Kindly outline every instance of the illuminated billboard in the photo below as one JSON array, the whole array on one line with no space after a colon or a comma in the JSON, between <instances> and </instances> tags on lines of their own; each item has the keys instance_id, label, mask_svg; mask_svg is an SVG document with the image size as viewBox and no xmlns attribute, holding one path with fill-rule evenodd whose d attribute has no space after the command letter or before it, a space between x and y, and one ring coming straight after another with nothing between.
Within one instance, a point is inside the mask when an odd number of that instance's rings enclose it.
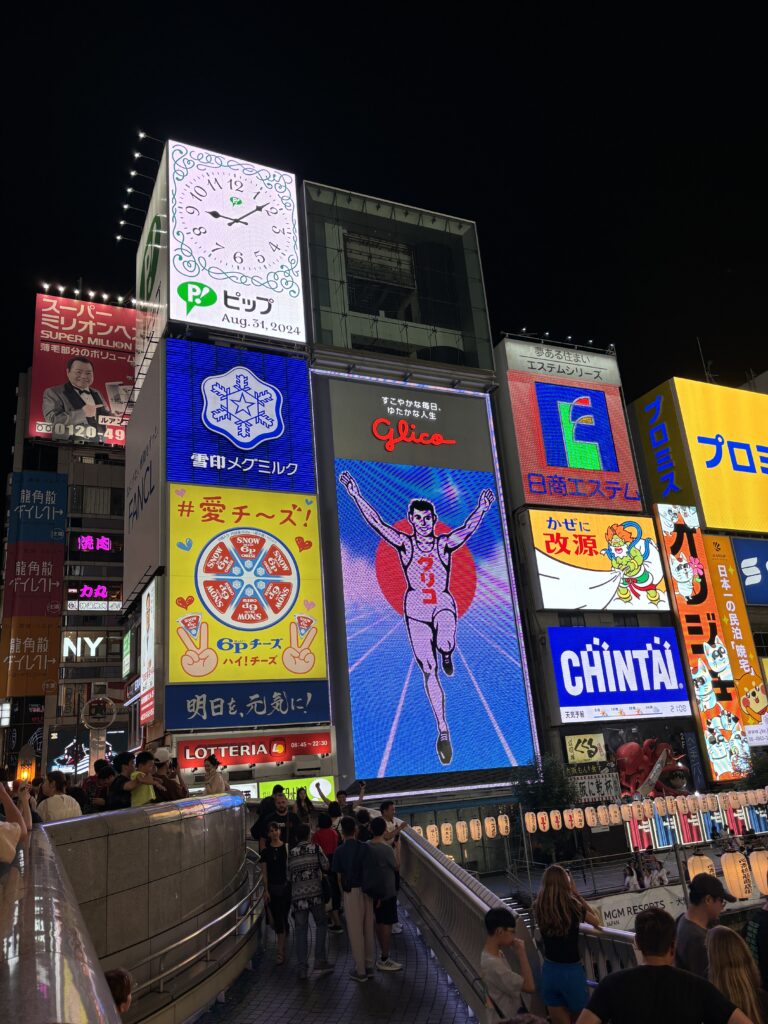
<instances>
[{"instance_id":1,"label":"illuminated billboard","mask_svg":"<svg viewBox=\"0 0 768 1024\"><path fill-rule=\"evenodd\" d=\"M749 605L768 605L768 540L756 538L734 537L732 542L736 565L740 576L745 601Z\"/></svg>"},{"instance_id":2,"label":"illuminated billboard","mask_svg":"<svg viewBox=\"0 0 768 1024\"><path fill-rule=\"evenodd\" d=\"M530 510L529 517L540 590L540 607L544 609L563 609L633 611L669 611L669 602L653 519L640 516L630 520L621 516L596 513L570 513L566 510Z\"/></svg>"},{"instance_id":3,"label":"illuminated billboard","mask_svg":"<svg viewBox=\"0 0 768 1024\"><path fill-rule=\"evenodd\" d=\"M685 676L674 627L634 627L549 627L548 631L562 724L623 719L665 718L691 715Z\"/></svg>"},{"instance_id":4,"label":"illuminated billboard","mask_svg":"<svg viewBox=\"0 0 768 1024\"><path fill-rule=\"evenodd\" d=\"M60 618L48 617L4 618L0 646L0 695L21 696L35 696L50 691L53 683L54 691L58 683L59 671L59 654L61 643Z\"/></svg>"},{"instance_id":5,"label":"illuminated billboard","mask_svg":"<svg viewBox=\"0 0 768 1024\"><path fill-rule=\"evenodd\" d=\"M724 632L716 601L713 581L708 565L696 506L655 505L655 513L673 599L697 706L699 722L711 775L716 782L747 778L751 772L751 757L729 654L723 643Z\"/></svg>"},{"instance_id":6,"label":"illuminated billboard","mask_svg":"<svg viewBox=\"0 0 768 1024\"><path fill-rule=\"evenodd\" d=\"M168 290L171 320L292 342L305 342L304 301L295 177L288 173L170 140L168 144L168 226L170 273Z\"/></svg>"},{"instance_id":7,"label":"illuminated billboard","mask_svg":"<svg viewBox=\"0 0 768 1024\"><path fill-rule=\"evenodd\" d=\"M722 641L729 655L741 715L747 739L751 747L768 745L768 696L753 638L730 541L727 537L704 535L704 539L709 569L713 579L715 596L723 631Z\"/></svg>"},{"instance_id":8,"label":"illuminated billboard","mask_svg":"<svg viewBox=\"0 0 768 1024\"><path fill-rule=\"evenodd\" d=\"M682 430L686 439L705 523L708 528L766 533L768 528L768 396L752 391L675 378L673 382L680 410Z\"/></svg>"},{"instance_id":9,"label":"illuminated billboard","mask_svg":"<svg viewBox=\"0 0 768 1024\"><path fill-rule=\"evenodd\" d=\"M298 494L188 485L168 484L169 532L169 684L188 684L166 687L166 724L169 728L301 724L328 720L325 642L316 497Z\"/></svg>"},{"instance_id":10,"label":"illuminated billboard","mask_svg":"<svg viewBox=\"0 0 768 1024\"><path fill-rule=\"evenodd\" d=\"M38 293L36 303L28 429L28 437L68 442L73 439L119 446L125 445L125 413L134 383L135 316L133 309Z\"/></svg>"},{"instance_id":11,"label":"illuminated billboard","mask_svg":"<svg viewBox=\"0 0 768 1024\"><path fill-rule=\"evenodd\" d=\"M506 423L514 435L518 470L512 482L520 504L547 505L592 509L640 510L641 503L619 386L590 381L582 382L509 369L502 386L506 388L509 400L502 399L507 411Z\"/></svg>"},{"instance_id":12,"label":"illuminated billboard","mask_svg":"<svg viewBox=\"0 0 768 1024\"><path fill-rule=\"evenodd\" d=\"M174 339L166 341L167 437L167 477L173 481L278 491L315 492L315 482L308 366L306 360Z\"/></svg>"},{"instance_id":13,"label":"illuminated billboard","mask_svg":"<svg viewBox=\"0 0 768 1024\"><path fill-rule=\"evenodd\" d=\"M154 578L141 595L140 650L140 677L141 681L139 721L141 725L151 724L155 717L155 632L157 608L156 583Z\"/></svg>"},{"instance_id":14,"label":"illuminated billboard","mask_svg":"<svg viewBox=\"0 0 768 1024\"><path fill-rule=\"evenodd\" d=\"M284 734L250 734L237 736L179 738L177 750L179 768L202 768L205 759L211 755L216 756L220 763L226 766L252 766L258 764L282 764L293 761L296 756L326 756L332 752L330 731Z\"/></svg>"},{"instance_id":15,"label":"illuminated billboard","mask_svg":"<svg viewBox=\"0 0 768 1024\"><path fill-rule=\"evenodd\" d=\"M322 386L330 404L344 602L351 721L355 768L359 777L393 777L530 764L536 752L510 557L500 493L488 397L333 376Z\"/></svg>"}]
</instances>

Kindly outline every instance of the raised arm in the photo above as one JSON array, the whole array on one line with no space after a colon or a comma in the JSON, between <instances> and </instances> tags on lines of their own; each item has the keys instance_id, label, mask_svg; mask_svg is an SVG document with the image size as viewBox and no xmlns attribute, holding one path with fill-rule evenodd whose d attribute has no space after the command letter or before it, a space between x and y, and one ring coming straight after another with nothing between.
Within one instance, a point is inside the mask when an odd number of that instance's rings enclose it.
<instances>
[{"instance_id":1,"label":"raised arm","mask_svg":"<svg viewBox=\"0 0 768 1024\"><path fill-rule=\"evenodd\" d=\"M455 550L468 541L480 525L486 513L495 499L491 490L487 489L481 492L477 506L468 517L462 526L458 527L447 536L446 545L447 550Z\"/></svg>"},{"instance_id":2,"label":"raised arm","mask_svg":"<svg viewBox=\"0 0 768 1024\"><path fill-rule=\"evenodd\" d=\"M377 512L362 496L358 485L349 472L345 471L340 476L340 481L354 501L363 517L371 528L381 536L386 542L399 549L403 548L405 540L405 535L388 524L385 524Z\"/></svg>"}]
</instances>

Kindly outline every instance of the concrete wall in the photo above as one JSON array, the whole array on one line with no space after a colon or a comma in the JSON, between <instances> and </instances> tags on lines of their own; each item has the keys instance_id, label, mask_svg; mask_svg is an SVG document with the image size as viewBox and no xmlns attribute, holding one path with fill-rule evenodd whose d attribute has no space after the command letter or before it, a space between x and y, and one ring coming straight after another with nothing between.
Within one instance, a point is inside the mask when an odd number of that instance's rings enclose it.
<instances>
[{"instance_id":1,"label":"concrete wall","mask_svg":"<svg viewBox=\"0 0 768 1024\"><path fill-rule=\"evenodd\" d=\"M83 817L45 826L70 880L103 970L120 967L131 970L137 984L159 969L157 961L134 972L136 962L190 934L227 910L249 890L245 853L246 809L239 795L199 798ZM165 969L184 959L207 943L205 933L164 960ZM232 918L218 929L232 925Z\"/></svg>"}]
</instances>

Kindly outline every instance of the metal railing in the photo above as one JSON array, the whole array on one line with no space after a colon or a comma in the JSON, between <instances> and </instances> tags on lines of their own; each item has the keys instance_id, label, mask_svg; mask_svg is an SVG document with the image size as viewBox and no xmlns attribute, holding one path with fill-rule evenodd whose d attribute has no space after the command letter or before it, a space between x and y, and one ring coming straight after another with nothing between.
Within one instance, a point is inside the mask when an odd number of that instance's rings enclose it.
<instances>
[{"instance_id":1,"label":"metal railing","mask_svg":"<svg viewBox=\"0 0 768 1024\"><path fill-rule=\"evenodd\" d=\"M253 885L232 907L211 921L173 943L133 964L131 968L132 973L145 966L157 962L159 971L134 988L134 997L157 986L156 991L164 993L166 980L185 970L193 964L203 959L209 963L212 958L212 950L232 934L239 931L243 936L242 946L249 940L254 930L258 925L264 911L263 890L263 880L259 871ZM170 954L201 936L205 935L205 945L178 963L166 968L164 964ZM236 922L211 940L210 935L212 929L239 912L240 916ZM241 931L247 922L246 931ZM242 910L246 903L248 909Z\"/></svg>"}]
</instances>

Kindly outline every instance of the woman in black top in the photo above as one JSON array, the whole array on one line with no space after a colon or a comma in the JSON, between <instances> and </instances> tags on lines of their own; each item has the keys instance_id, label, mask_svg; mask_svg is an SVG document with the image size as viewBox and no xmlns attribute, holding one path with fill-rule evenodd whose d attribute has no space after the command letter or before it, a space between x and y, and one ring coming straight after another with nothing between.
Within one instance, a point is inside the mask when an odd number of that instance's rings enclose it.
<instances>
[{"instance_id":1,"label":"woman in black top","mask_svg":"<svg viewBox=\"0 0 768 1024\"><path fill-rule=\"evenodd\" d=\"M309 824L311 815L314 811L314 807L307 794L306 788L302 787L297 789L295 807L295 812L302 823Z\"/></svg>"},{"instance_id":2,"label":"woman in black top","mask_svg":"<svg viewBox=\"0 0 768 1024\"><path fill-rule=\"evenodd\" d=\"M587 1002L587 981L585 971L580 959L578 946L580 925L585 922L596 927L600 925L598 917L577 891L569 873L560 865L552 865L544 872L541 888L533 904L534 915L542 938L544 962L540 982L540 993L547 1006L552 1024L570 1024L571 1019L579 1014Z\"/></svg>"},{"instance_id":3,"label":"woman in black top","mask_svg":"<svg viewBox=\"0 0 768 1024\"><path fill-rule=\"evenodd\" d=\"M276 934L277 955L276 960L277 964L283 964L285 960L285 945L291 899L290 888L287 882L287 845L282 841L279 823L272 822L267 828L267 844L261 853L261 868L264 887L264 896L272 926Z\"/></svg>"}]
</instances>

